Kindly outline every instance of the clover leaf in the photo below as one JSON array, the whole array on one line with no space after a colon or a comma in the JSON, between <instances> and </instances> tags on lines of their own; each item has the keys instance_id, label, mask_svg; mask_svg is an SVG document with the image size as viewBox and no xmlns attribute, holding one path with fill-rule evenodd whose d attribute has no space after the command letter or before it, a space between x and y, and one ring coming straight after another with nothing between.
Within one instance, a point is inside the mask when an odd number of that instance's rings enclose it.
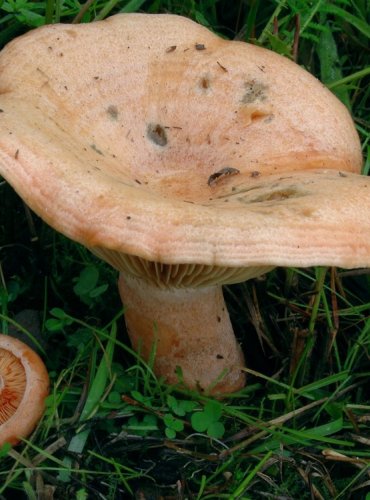
<instances>
[{"instance_id":1,"label":"clover leaf","mask_svg":"<svg viewBox=\"0 0 370 500\"><path fill-rule=\"evenodd\" d=\"M166 426L165 431L166 436L170 439L174 439L176 437L176 433L182 431L184 428L184 423L170 414L166 414L163 419L164 422Z\"/></svg>"},{"instance_id":2,"label":"clover leaf","mask_svg":"<svg viewBox=\"0 0 370 500\"><path fill-rule=\"evenodd\" d=\"M225 429L223 423L219 421L222 415L222 406L219 402L215 401L208 401L205 405L203 410L199 412L194 413L191 418L191 424L193 428L196 432L207 432L207 435L214 438L220 438L224 435Z\"/></svg>"}]
</instances>

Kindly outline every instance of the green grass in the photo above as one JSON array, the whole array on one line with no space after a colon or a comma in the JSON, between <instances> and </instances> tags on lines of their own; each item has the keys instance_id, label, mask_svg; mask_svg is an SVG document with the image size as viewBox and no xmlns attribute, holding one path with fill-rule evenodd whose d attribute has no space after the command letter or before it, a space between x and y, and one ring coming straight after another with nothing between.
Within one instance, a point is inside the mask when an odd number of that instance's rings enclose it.
<instances>
[{"instance_id":1,"label":"green grass","mask_svg":"<svg viewBox=\"0 0 370 500\"><path fill-rule=\"evenodd\" d=\"M163 384L152 372L152 360L145 364L131 349L125 333L122 307L117 294L116 273L85 250L56 233L28 211L7 183L0 181L0 331L13 334L17 326L43 356L53 381L45 415L33 435L18 448L0 450L0 498L57 498L96 499L147 498L232 499L369 499L370 473L370 273L328 269L278 269L260 279L227 288L225 294L236 332L244 348L247 361L248 385L242 391L219 401ZM369 174L370 39L369 6L366 0L217 1L101 0L86 3L86 9L75 0L37 2L16 0L0 2L0 46L31 28L50 22L94 21L120 11L173 12L193 18L223 36L257 43L293 58L317 76L351 109L361 138L365 160L364 173Z\"/></svg>"}]
</instances>

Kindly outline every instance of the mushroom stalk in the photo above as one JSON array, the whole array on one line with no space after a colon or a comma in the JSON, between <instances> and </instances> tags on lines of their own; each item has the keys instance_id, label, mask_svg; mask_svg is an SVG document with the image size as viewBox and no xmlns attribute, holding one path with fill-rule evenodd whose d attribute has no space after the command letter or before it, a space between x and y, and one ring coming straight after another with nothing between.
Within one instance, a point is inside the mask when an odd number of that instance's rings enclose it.
<instances>
[{"instance_id":1,"label":"mushroom stalk","mask_svg":"<svg viewBox=\"0 0 370 500\"><path fill-rule=\"evenodd\" d=\"M181 368L183 380L186 386L193 389L206 390L213 392L231 392L242 388L245 383L245 375L242 370L244 359L241 349L235 338L223 296L221 286L210 286L202 288L192 288L164 289L137 278L121 273L119 280L119 290L125 309L125 319L129 336L135 350L148 360L153 349L155 349L155 359L154 366L156 374L165 378L168 383L178 383L177 367Z\"/></svg>"}]
</instances>

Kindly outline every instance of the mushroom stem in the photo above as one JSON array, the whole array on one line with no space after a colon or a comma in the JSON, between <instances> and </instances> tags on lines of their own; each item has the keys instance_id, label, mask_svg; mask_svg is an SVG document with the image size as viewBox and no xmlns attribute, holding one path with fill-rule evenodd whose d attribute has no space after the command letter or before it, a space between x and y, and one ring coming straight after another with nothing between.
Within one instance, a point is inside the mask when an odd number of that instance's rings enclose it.
<instances>
[{"instance_id":1,"label":"mushroom stem","mask_svg":"<svg viewBox=\"0 0 370 500\"><path fill-rule=\"evenodd\" d=\"M148 361L152 349L155 348L155 356L154 371L159 376L163 376L168 383L176 383L180 380L177 375L177 367L181 368L183 380L187 387L203 391L208 390L213 393L227 393L241 389L245 383L245 375L242 370L244 359L241 349L235 338L223 296L221 286L212 286L201 288L187 288L169 289L161 288L137 278L121 273L119 280L119 290L125 309L125 317L128 333L134 348Z\"/></svg>"}]
</instances>

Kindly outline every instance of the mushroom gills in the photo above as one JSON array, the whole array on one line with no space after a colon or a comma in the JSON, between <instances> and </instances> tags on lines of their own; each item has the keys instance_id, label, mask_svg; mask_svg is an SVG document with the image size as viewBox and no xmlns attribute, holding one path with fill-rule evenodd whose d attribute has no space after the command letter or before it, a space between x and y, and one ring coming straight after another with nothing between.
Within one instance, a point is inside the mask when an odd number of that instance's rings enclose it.
<instances>
[{"instance_id":1,"label":"mushroom gills","mask_svg":"<svg viewBox=\"0 0 370 500\"><path fill-rule=\"evenodd\" d=\"M29 346L17 339L8 335L0 334L0 448L5 442L15 446L23 438L28 436L41 418L45 408L45 400L49 391L49 378L45 365L39 356Z\"/></svg>"},{"instance_id":2,"label":"mushroom gills","mask_svg":"<svg viewBox=\"0 0 370 500\"><path fill-rule=\"evenodd\" d=\"M23 397L25 390L27 381L24 367L16 356L10 352L4 349L0 349L0 425L7 421L16 411Z\"/></svg>"}]
</instances>

